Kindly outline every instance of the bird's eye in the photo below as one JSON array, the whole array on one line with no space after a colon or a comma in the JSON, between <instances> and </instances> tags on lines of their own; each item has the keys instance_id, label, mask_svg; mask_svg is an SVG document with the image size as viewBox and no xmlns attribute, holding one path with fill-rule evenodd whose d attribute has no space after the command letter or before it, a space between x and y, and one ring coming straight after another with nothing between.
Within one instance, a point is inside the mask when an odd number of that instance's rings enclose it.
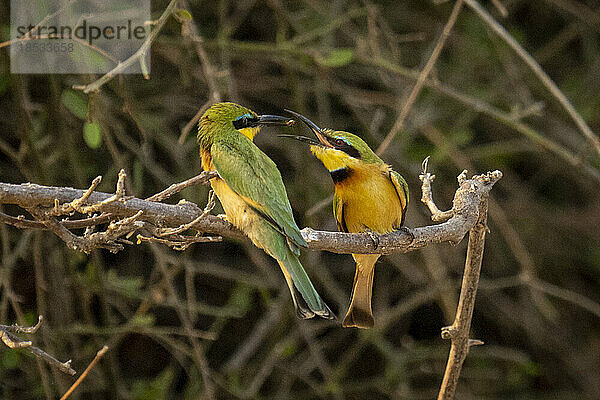
<instances>
[{"instance_id":1,"label":"bird's eye","mask_svg":"<svg viewBox=\"0 0 600 400\"><path fill-rule=\"evenodd\" d=\"M336 145L341 146L345 143L344 142L342 139L336 139L335 142Z\"/></svg>"}]
</instances>

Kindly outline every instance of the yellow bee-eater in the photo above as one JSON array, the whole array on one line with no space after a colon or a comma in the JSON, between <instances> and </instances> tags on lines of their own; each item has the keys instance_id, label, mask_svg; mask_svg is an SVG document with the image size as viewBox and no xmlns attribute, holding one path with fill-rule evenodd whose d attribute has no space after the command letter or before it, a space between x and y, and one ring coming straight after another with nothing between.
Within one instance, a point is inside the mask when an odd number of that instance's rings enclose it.
<instances>
[{"instance_id":1,"label":"yellow bee-eater","mask_svg":"<svg viewBox=\"0 0 600 400\"><path fill-rule=\"evenodd\" d=\"M287 110L307 124L319 141L303 136L291 136L309 143L313 154L319 159L330 172L335 188L333 207L334 216L340 231L353 233L366 232L387 233L399 228L403 225L410 192L405 179L377 156L361 138L351 133L320 128L303 115ZM350 305L342 324L345 327L371 328L374 324L371 305L372 291L375 264L380 256L376 254L352 254L356 264L356 268Z\"/></svg>"},{"instance_id":2,"label":"yellow bee-eater","mask_svg":"<svg viewBox=\"0 0 600 400\"><path fill-rule=\"evenodd\" d=\"M299 260L300 248L307 246L294 220L292 211L280 173L274 162L253 143L253 139L263 125L291 125L294 121L289 118L275 115L258 115L249 109L233 103L217 103L210 107L200 118L198 136L203 169L207 171L217 171L219 176L211 180L211 186L222 204L227 220L246 234L255 245L277 260L288 284L297 315L301 318L310 318L316 316L331 319L334 315L316 291Z\"/></svg>"}]
</instances>

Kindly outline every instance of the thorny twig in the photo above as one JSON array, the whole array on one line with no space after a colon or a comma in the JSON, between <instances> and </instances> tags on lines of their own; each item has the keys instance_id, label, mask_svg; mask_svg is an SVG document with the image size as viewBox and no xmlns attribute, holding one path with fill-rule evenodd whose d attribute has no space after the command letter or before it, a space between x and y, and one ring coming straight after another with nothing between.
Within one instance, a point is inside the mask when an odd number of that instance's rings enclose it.
<instances>
[{"instance_id":1,"label":"thorny twig","mask_svg":"<svg viewBox=\"0 0 600 400\"><path fill-rule=\"evenodd\" d=\"M0 338L5 345L12 349L19 348L23 348L29 351L49 364L70 375L73 375L77 372L71 368L71 360L63 363L58 360L54 357L33 345L32 341L24 341L14 334L18 333L35 334L43 322L43 316L40 314L37 325L31 327L27 327L16 325L0 325Z\"/></svg>"},{"instance_id":2,"label":"thorny twig","mask_svg":"<svg viewBox=\"0 0 600 400\"><path fill-rule=\"evenodd\" d=\"M143 209L121 220L111 221L105 231L94 233L89 226L82 237L78 236L71 232L54 217L71 213L76 211L85 214L101 211L104 206L118 201L124 203L129 199L125 195L125 185L126 173L122 169L118 175L118 180L115 193L111 196L99 202L88 205L84 205L88 200L101 180L101 176L96 177L89 188L79 197L68 203L61 205L59 199L54 199L54 207L48 210L38 206L28 208L29 212L48 229L52 231L66 243L69 248L87 253L96 248L104 248L116 253L123 249L123 245L116 242L120 237L128 234L144 226L136 222L142 214Z\"/></svg>"}]
</instances>

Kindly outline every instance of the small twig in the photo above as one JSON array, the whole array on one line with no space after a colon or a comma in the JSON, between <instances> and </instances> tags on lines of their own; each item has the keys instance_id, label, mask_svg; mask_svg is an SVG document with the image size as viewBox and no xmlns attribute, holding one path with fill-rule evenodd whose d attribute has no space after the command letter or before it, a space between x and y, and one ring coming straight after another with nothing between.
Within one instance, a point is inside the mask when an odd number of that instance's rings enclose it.
<instances>
[{"instance_id":1,"label":"small twig","mask_svg":"<svg viewBox=\"0 0 600 400\"><path fill-rule=\"evenodd\" d=\"M419 175L419 178L422 182L422 195L421 200L429 209L431 213L431 217L432 221L437 222L446 220L450 218L454 215L454 210L442 211L437 207L433 200L431 185L436 176L427 171L428 164L430 156L427 156L424 160L422 164L422 174Z\"/></svg>"},{"instance_id":2,"label":"small twig","mask_svg":"<svg viewBox=\"0 0 600 400\"><path fill-rule=\"evenodd\" d=\"M87 206L83 205L89 198L101 181L103 176L96 177L92 182L90 186L81 197L61 206L59 200L55 199L53 211L47 215L54 215L52 216L66 215L76 211L82 214L91 214L97 211L105 205L117 201L125 201L125 180L127 176L123 168L118 173L118 179L116 187L115 194L109 198L97 203L93 204Z\"/></svg>"},{"instance_id":3,"label":"small twig","mask_svg":"<svg viewBox=\"0 0 600 400\"><path fill-rule=\"evenodd\" d=\"M41 358L49 364L70 375L73 375L77 372L70 367L71 360L63 363L42 350L32 345L32 341L25 341L13 334L16 333L35 334L40 327L43 321L43 316L40 314L37 324L31 327L26 327L14 324L10 326L4 325L0 325L0 340L8 347L12 349L23 348L40 358Z\"/></svg>"},{"instance_id":4,"label":"small twig","mask_svg":"<svg viewBox=\"0 0 600 400\"><path fill-rule=\"evenodd\" d=\"M218 173L215 171L205 171L200 174L194 177L179 183L173 184L166 189L147 198L146 197L146 201L160 202L166 199L188 187L199 184L205 184L209 182L213 178L217 177Z\"/></svg>"},{"instance_id":5,"label":"small twig","mask_svg":"<svg viewBox=\"0 0 600 400\"><path fill-rule=\"evenodd\" d=\"M174 249L174 250L183 251L193 244L198 243L205 243L218 242L222 241L222 237L214 236L187 236L175 235L167 239L158 237L150 236L137 235L138 243L145 242L151 242L163 244L168 246Z\"/></svg>"},{"instance_id":6,"label":"small twig","mask_svg":"<svg viewBox=\"0 0 600 400\"><path fill-rule=\"evenodd\" d=\"M59 400L66 400L87 376L89 373L95 366L109 349L109 347L105 345L102 349L99 350L94 358L88 366L80 376L65 393Z\"/></svg>"},{"instance_id":7,"label":"small twig","mask_svg":"<svg viewBox=\"0 0 600 400\"><path fill-rule=\"evenodd\" d=\"M162 229L154 235L159 237L163 237L178 234L192 228L202 219L214 208L216 204L215 199L215 192L211 190L209 193L207 203L202 213L197 217L189 223L183 224L176 228L166 228Z\"/></svg>"},{"instance_id":8,"label":"small twig","mask_svg":"<svg viewBox=\"0 0 600 400\"><path fill-rule=\"evenodd\" d=\"M44 211L40 206L28 209L31 214L47 228L52 231L64 241L69 248L87 253L96 248L105 248L114 253L124 249L123 245L115 242L122 236L129 234L143 226L143 223L136 223L143 213L142 209L133 215L117 221L111 221L105 232L94 232L89 225L82 237L75 235L62 224L54 218L54 215L62 215L77 211L81 213L90 213L99 211L104 207L117 201L123 202L127 200L125 193L125 184L126 174L123 169L119 171L115 194L99 202L86 206L81 205L88 200L101 180L100 176L94 179L90 187L78 198L61 206L58 199L54 199L54 208L50 211Z\"/></svg>"},{"instance_id":9,"label":"small twig","mask_svg":"<svg viewBox=\"0 0 600 400\"><path fill-rule=\"evenodd\" d=\"M0 48L13 44L19 41L25 41L31 39L31 33L35 30L39 28L43 23L52 18L58 15L63 12L66 8L77 0L69 0L62 5L58 10L53 13L47 15L34 26L20 38L11 40L4 42L0 43Z\"/></svg>"},{"instance_id":10,"label":"small twig","mask_svg":"<svg viewBox=\"0 0 600 400\"><path fill-rule=\"evenodd\" d=\"M65 362L61 362L49 354L38 348L34 346L26 348L31 352L38 357L42 359L49 364L57 368L61 371L67 374L71 375L75 375L76 371L71 367L71 359Z\"/></svg>"},{"instance_id":11,"label":"small twig","mask_svg":"<svg viewBox=\"0 0 600 400\"><path fill-rule=\"evenodd\" d=\"M77 199L70 203L70 207L75 210L79 211L80 207L89 197L102 180L102 176L97 176L92 182L89 188L88 189L81 198ZM121 179L121 173L119 173L119 179Z\"/></svg>"},{"instance_id":12,"label":"small twig","mask_svg":"<svg viewBox=\"0 0 600 400\"><path fill-rule=\"evenodd\" d=\"M31 327L25 327L17 325L17 324L9 326L4 325L0 325L0 330L13 333L19 333L32 334L36 333L42 324L43 320L43 316L41 314L38 318L38 320L37 324Z\"/></svg>"},{"instance_id":13,"label":"small twig","mask_svg":"<svg viewBox=\"0 0 600 400\"><path fill-rule=\"evenodd\" d=\"M0 330L0 338L4 344L8 347L12 349L19 348L31 347L33 342L29 341L24 341L14 336L3 330Z\"/></svg>"},{"instance_id":14,"label":"small twig","mask_svg":"<svg viewBox=\"0 0 600 400\"><path fill-rule=\"evenodd\" d=\"M194 236L178 235L181 233L194 228L195 225L207 216L216 204L215 199L215 193L211 190L209 193L207 203L202 213L192 221L175 228L158 228L153 231L153 236L148 236L138 235L137 237L138 243L144 242L155 242L165 244L176 250L186 250L191 244L196 243L217 242L223 239L220 237L213 237L209 236L205 237L199 232Z\"/></svg>"},{"instance_id":15,"label":"small twig","mask_svg":"<svg viewBox=\"0 0 600 400\"><path fill-rule=\"evenodd\" d=\"M508 15L508 11L504 5L502 4L500 0L491 0L491 2L503 18L506 18Z\"/></svg>"},{"instance_id":16,"label":"small twig","mask_svg":"<svg viewBox=\"0 0 600 400\"><path fill-rule=\"evenodd\" d=\"M178 144L183 144L188 134L196 125L200 119L203 114L213 102L213 99L211 98L201 106L192 119L186 124L182 130L178 140Z\"/></svg>"}]
</instances>

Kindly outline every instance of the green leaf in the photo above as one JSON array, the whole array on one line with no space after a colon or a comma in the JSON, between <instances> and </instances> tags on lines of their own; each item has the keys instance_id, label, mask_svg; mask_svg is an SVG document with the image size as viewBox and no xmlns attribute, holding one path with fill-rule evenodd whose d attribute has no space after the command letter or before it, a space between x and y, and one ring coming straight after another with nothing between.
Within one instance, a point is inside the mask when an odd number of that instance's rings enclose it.
<instances>
[{"instance_id":1,"label":"green leaf","mask_svg":"<svg viewBox=\"0 0 600 400\"><path fill-rule=\"evenodd\" d=\"M331 51L328 56L324 57L317 57L316 60L320 65L331 68L340 67L344 66L348 64L353 60L354 56L354 50L351 48L339 48Z\"/></svg>"},{"instance_id":2,"label":"green leaf","mask_svg":"<svg viewBox=\"0 0 600 400\"><path fill-rule=\"evenodd\" d=\"M19 365L20 357L18 352L14 351L6 350L8 351L3 351L0 355L0 365L1 365L3 369L16 369Z\"/></svg>"},{"instance_id":3,"label":"green leaf","mask_svg":"<svg viewBox=\"0 0 600 400\"><path fill-rule=\"evenodd\" d=\"M132 388L132 395L135 400L161 400L167 398L169 387L173 379L174 375L172 368L167 368L152 380L145 380L141 379L133 383Z\"/></svg>"},{"instance_id":4,"label":"green leaf","mask_svg":"<svg viewBox=\"0 0 600 400\"><path fill-rule=\"evenodd\" d=\"M61 101L63 105L77 117L82 120L86 120L88 109L88 105L86 101L82 95L75 91L70 89L66 89L61 96Z\"/></svg>"},{"instance_id":5,"label":"green leaf","mask_svg":"<svg viewBox=\"0 0 600 400\"><path fill-rule=\"evenodd\" d=\"M38 321L38 316L36 315L32 312L28 312L23 315L24 325L27 326L34 326Z\"/></svg>"},{"instance_id":6,"label":"green leaf","mask_svg":"<svg viewBox=\"0 0 600 400\"><path fill-rule=\"evenodd\" d=\"M154 326L155 322L155 319L153 315L146 315L136 314L132 319L132 323L137 326L141 326L148 327Z\"/></svg>"},{"instance_id":7,"label":"green leaf","mask_svg":"<svg viewBox=\"0 0 600 400\"><path fill-rule=\"evenodd\" d=\"M185 9L177 9L174 11L174 15L177 20L181 22L183 20L192 20L192 16L190 12Z\"/></svg>"},{"instance_id":8,"label":"green leaf","mask_svg":"<svg viewBox=\"0 0 600 400\"><path fill-rule=\"evenodd\" d=\"M287 358L291 356L296 353L297 349L297 348L296 344L292 341L291 341L287 343L286 344L281 353L281 357L283 358Z\"/></svg>"},{"instance_id":9,"label":"green leaf","mask_svg":"<svg viewBox=\"0 0 600 400\"><path fill-rule=\"evenodd\" d=\"M83 130L83 136L84 140L88 146L92 149L96 149L101 146L102 140L100 126L97 122L85 122Z\"/></svg>"}]
</instances>

